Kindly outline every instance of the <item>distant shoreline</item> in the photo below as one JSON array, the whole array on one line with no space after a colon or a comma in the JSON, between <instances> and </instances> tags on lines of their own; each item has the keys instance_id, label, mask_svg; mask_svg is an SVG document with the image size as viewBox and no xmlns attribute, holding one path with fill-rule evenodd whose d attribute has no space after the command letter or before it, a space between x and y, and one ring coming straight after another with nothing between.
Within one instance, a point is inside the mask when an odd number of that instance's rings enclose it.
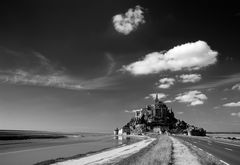
<instances>
[{"instance_id":1,"label":"distant shoreline","mask_svg":"<svg viewBox=\"0 0 240 165\"><path fill-rule=\"evenodd\" d=\"M240 132L208 132L205 134L240 134Z\"/></svg>"},{"instance_id":2,"label":"distant shoreline","mask_svg":"<svg viewBox=\"0 0 240 165\"><path fill-rule=\"evenodd\" d=\"M4 141L23 140L40 139L57 139L66 138L74 136L82 136L82 134L88 134L95 135L93 134L99 135L99 134L103 135L106 134L107 136L107 133L87 133L83 132L75 133L71 133L55 132L45 131L27 130L0 130L0 140Z\"/></svg>"}]
</instances>

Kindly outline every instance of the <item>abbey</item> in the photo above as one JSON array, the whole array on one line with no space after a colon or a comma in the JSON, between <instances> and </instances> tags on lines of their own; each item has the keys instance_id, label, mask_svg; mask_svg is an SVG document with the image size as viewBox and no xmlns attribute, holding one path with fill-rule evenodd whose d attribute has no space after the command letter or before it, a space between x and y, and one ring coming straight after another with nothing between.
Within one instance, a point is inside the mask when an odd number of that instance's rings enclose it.
<instances>
[{"instance_id":1,"label":"abbey","mask_svg":"<svg viewBox=\"0 0 240 165\"><path fill-rule=\"evenodd\" d=\"M158 95L156 93L155 104L153 105L149 105L139 110L135 111L135 117L137 121L140 120L139 123L145 121L144 124L149 128L147 129L152 130L155 132L160 132L160 133L168 131L172 126L172 125L176 123L177 121L174 116L172 109L169 109L166 104L165 104L161 101L158 99Z\"/></svg>"},{"instance_id":2,"label":"abbey","mask_svg":"<svg viewBox=\"0 0 240 165\"><path fill-rule=\"evenodd\" d=\"M164 103L158 99L158 95L156 93L155 102L153 105L148 105L145 107L135 111L134 117L125 125L120 129L116 129L113 134L120 134L118 135L127 134L144 134L148 132L153 132L162 134L163 133L185 134L192 135L201 136L205 136L207 131L202 128L199 128L192 125L188 124L184 121L175 118L174 112Z\"/></svg>"}]
</instances>

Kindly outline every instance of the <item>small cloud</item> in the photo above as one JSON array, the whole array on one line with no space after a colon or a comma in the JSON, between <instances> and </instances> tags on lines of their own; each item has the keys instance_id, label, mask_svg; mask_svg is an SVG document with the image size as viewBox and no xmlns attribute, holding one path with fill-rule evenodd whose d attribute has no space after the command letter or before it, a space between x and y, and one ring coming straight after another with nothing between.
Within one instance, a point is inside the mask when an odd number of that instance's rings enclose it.
<instances>
[{"instance_id":1,"label":"small cloud","mask_svg":"<svg viewBox=\"0 0 240 165\"><path fill-rule=\"evenodd\" d=\"M221 100L227 100L229 98L223 97L225 98L221 98Z\"/></svg>"},{"instance_id":2,"label":"small cloud","mask_svg":"<svg viewBox=\"0 0 240 165\"><path fill-rule=\"evenodd\" d=\"M144 24L145 22L143 14L144 14L143 9L141 6L137 5L134 9L130 8L125 14L118 14L114 16L113 17L113 23L115 30L122 34L127 35L131 33L133 31L137 29L140 24Z\"/></svg>"},{"instance_id":3,"label":"small cloud","mask_svg":"<svg viewBox=\"0 0 240 165\"><path fill-rule=\"evenodd\" d=\"M227 103L222 106L226 107L240 107L240 100L239 102L235 102Z\"/></svg>"},{"instance_id":4,"label":"small cloud","mask_svg":"<svg viewBox=\"0 0 240 165\"><path fill-rule=\"evenodd\" d=\"M180 115L184 113L185 112L177 112L175 113Z\"/></svg>"},{"instance_id":5,"label":"small cloud","mask_svg":"<svg viewBox=\"0 0 240 165\"><path fill-rule=\"evenodd\" d=\"M236 84L232 87L232 90L239 90L240 92L240 83Z\"/></svg>"},{"instance_id":6,"label":"small cloud","mask_svg":"<svg viewBox=\"0 0 240 165\"><path fill-rule=\"evenodd\" d=\"M210 92L214 90L216 88L210 88L206 89L208 92Z\"/></svg>"},{"instance_id":7,"label":"small cloud","mask_svg":"<svg viewBox=\"0 0 240 165\"><path fill-rule=\"evenodd\" d=\"M203 104L206 99L207 101L207 96L199 91L195 90L193 91L191 91L183 93L178 94L176 98L175 96L175 100L179 101L177 102L189 103L189 106L194 106L198 105Z\"/></svg>"},{"instance_id":8,"label":"small cloud","mask_svg":"<svg viewBox=\"0 0 240 165\"><path fill-rule=\"evenodd\" d=\"M212 108L214 109L219 109L220 107L219 106L215 106L215 107Z\"/></svg>"},{"instance_id":9,"label":"small cloud","mask_svg":"<svg viewBox=\"0 0 240 165\"><path fill-rule=\"evenodd\" d=\"M174 101L172 100L168 100L164 101L164 103L170 103Z\"/></svg>"},{"instance_id":10,"label":"small cloud","mask_svg":"<svg viewBox=\"0 0 240 165\"><path fill-rule=\"evenodd\" d=\"M158 99L163 99L167 97L167 95L163 93L157 93L158 97ZM149 95L144 98L146 99L151 99L149 98L155 99L156 95L156 93L153 93L149 94Z\"/></svg>"},{"instance_id":11,"label":"small cloud","mask_svg":"<svg viewBox=\"0 0 240 165\"><path fill-rule=\"evenodd\" d=\"M237 113L232 113L229 115L234 116L235 116L240 118L240 112L235 112Z\"/></svg>"},{"instance_id":12,"label":"small cloud","mask_svg":"<svg viewBox=\"0 0 240 165\"><path fill-rule=\"evenodd\" d=\"M196 42L183 44L175 47L165 52L155 52L148 54L142 59L125 66L123 66L121 70L129 72L134 75L145 75L157 73L164 71L171 70L169 71L191 70L198 70L204 67L206 67L215 63L216 63L217 59L218 52L211 50L211 49L207 43L203 41L198 41Z\"/></svg>"},{"instance_id":13,"label":"small cloud","mask_svg":"<svg viewBox=\"0 0 240 165\"><path fill-rule=\"evenodd\" d=\"M233 57L230 57L228 56L224 59L227 61L233 61Z\"/></svg>"},{"instance_id":14,"label":"small cloud","mask_svg":"<svg viewBox=\"0 0 240 165\"><path fill-rule=\"evenodd\" d=\"M238 17L240 16L240 12L238 12L234 15Z\"/></svg>"},{"instance_id":15,"label":"small cloud","mask_svg":"<svg viewBox=\"0 0 240 165\"><path fill-rule=\"evenodd\" d=\"M193 83L197 82L201 80L201 74L183 74L178 77L182 80L179 80L183 83L189 83L187 82Z\"/></svg>"},{"instance_id":16,"label":"small cloud","mask_svg":"<svg viewBox=\"0 0 240 165\"><path fill-rule=\"evenodd\" d=\"M158 88L166 89L171 87L170 86L174 85L175 79L173 78L163 78L159 80Z\"/></svg>"}]
</instances>

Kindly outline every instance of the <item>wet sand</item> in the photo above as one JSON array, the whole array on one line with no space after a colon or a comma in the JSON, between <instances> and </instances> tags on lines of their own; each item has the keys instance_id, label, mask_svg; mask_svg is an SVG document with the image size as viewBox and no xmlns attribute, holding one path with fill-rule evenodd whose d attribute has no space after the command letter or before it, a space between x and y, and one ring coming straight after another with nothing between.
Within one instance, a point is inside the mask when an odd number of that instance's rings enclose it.
<instances>
[{"instance_id":1,"label":"wet sand","mask_svg":"<svg viewBox=\"0 0 240 165\"><path fill-rule=\"evenodd\" d=\"M1 164L6 165L17 165L22 164L27 165L31 165L45 160L54 159L61 157L70 157L77 154L84 154L88 152L97 151L108 148L112 148L120 145L129 143L129 140L117 138L110 135L92 135L88 134L88 136L70 136L69 138L51 139L38 139L20 140L0 141L0 160Z\"/></svg>"}]
</instances>

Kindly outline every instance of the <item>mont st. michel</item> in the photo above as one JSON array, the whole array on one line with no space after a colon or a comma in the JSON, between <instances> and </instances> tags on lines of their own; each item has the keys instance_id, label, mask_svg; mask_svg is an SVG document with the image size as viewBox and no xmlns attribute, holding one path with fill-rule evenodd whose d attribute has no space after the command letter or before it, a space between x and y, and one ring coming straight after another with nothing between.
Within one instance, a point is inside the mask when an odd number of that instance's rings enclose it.
<instances>
[{"instance_id":1,"label":"mont st. michel","mask_svg":"<svg viewBox=\"0 0 240 165\"><path fill-rule=\"evenodd\" d=\"M134 134L141 135L146 133L151 132L162 134L183 134L191 136L205 136L206 134L206 130L197 127L189 124L184 121L180 120L176 118L172 109L173 108L170 108L158 98L158 94L156 94L155 101L154 105L148 105L145 107L135 111L134 116L128 123L121 128L119 130L117 127L114 131L115 136L116 135L125 135Z\"/></svg>"}]
</instances>

